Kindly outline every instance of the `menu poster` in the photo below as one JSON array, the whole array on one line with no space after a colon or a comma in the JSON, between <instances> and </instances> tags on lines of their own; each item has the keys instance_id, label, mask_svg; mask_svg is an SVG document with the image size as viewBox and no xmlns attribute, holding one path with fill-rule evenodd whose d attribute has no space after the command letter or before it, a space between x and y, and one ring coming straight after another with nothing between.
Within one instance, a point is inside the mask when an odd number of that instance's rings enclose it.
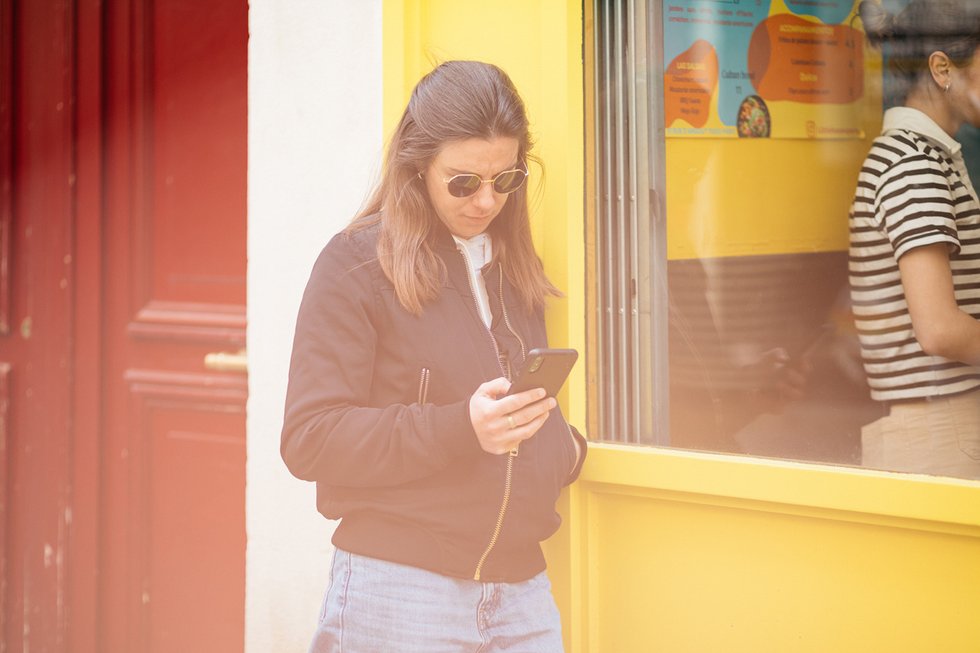
<instances>
[{"instance_id":1,"label":"menu poster","mask_svg":"<svg viewBox=\"0 0 980 653\"><path fill-rule=\"evenodd\" d=\"M862 138L861 104L864 88L864 36L853 24L855 3L850 0L664 0L665 124L668 137L819 138Z\"/></svg>"}]
</instances>

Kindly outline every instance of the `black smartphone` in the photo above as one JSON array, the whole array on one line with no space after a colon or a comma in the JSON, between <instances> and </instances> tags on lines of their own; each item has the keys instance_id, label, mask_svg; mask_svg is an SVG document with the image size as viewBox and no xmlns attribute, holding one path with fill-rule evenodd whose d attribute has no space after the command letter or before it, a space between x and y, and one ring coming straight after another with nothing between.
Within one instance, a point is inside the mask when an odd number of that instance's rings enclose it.
<instances>
[{"instance_id":1,"label":"black smartphone","mask_svg":"<svg viewBox=\"0 0 980 653\"><path fill-rule=\"evenodd\" d=\"M578 357L578 353L575 349L535 348L528 353L523 365L515 377L507 394L514 394L536 388L544 388L548 396L553 397L557 395Z\"/></svg>"}]
</instances>

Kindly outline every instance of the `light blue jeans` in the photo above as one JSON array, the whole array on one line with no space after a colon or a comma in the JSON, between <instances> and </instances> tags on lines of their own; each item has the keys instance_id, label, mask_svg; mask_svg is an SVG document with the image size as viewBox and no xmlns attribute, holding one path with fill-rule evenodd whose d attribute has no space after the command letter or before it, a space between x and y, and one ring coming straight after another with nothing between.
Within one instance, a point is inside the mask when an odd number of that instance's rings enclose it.
<instances>
[{"instance_id":1,"label":"light blue jeans","mask_svg":"<svg viewBox=\"0 0 980 653\"><path fill-rule=\"evenodd\" d=\"M318 627L309 651L317 653L563 653L559 615L551 593L550 583L544 571L528 581L513 583L491 583L458 579L413 567L362 556L338 549L334 555L331 580L324 599Z\"/></svg>"}]
</instances>

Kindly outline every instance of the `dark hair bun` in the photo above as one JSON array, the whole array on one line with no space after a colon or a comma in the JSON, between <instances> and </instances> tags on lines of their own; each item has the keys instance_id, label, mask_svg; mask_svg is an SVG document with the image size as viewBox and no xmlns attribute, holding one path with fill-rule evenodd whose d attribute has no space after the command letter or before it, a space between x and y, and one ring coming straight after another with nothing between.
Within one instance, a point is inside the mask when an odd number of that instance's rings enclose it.
<instances>
[{"instance_id":1,"label":"dark hair bun","mask_svg":"<svg viewBox=\"0 0 980 653\"><path fill-rule=\"evenodd\" d=\"M864 25L866 36L872 45L878 46L892 38L895 25L895 16L886 11L877 0L864 0L859 5L858 12Z\"/></svg>"}]
</instances>

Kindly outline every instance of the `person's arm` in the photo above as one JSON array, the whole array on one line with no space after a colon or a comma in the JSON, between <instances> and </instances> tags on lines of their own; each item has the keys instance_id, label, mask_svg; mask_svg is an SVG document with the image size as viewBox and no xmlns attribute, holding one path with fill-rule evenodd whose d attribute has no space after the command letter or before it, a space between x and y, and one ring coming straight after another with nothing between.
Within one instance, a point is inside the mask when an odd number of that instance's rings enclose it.
<instances>
[{"instance_id":1,"label":"person's arm","mask_svg":"<svg viewBox=\"0 0 980 653\"><path fill-rule=\"evenodd\" d=\"M290 472L301 479L351 487L391 486L422 478L443 469L459 457L479 454L480 446L469 417L469 398L447 405L421 404L370 406L375 360L380 304L375 294L371 267L364 263L372 254L358 252L350 238L341 234L329 243L315 265L299 311L290 368L280 452Z\"/></svg>"},{"instance_id":2,"label":"person's arm","mask_svg":"<svg viewBox=\"0 0 980 653\"><path fill-rule=\"evenodd\" d=\"M980 365L980 323L958 306L955 299L953 281L947 245L940 243L908 250L898 261L903 286L916 338L927 354L940 356L974 365Z\"/></svg>"},{"instance_id":3,"label":"person's arm","mask_svg":"<svg viewBox=\"0 0 980 653\"><path fill-rule=\"evenodd\" d=\"M881 175L881 184L876 195L875 212L893 247L916 338L926 353L970 364L980 364L980 323L959 308L956 302L949 254L959 252L960 245L954 210L958 199L953 190L962 186L956 178L948 178L937 150L912 153L891 164Z\"/></svg>"}]
</instances>

